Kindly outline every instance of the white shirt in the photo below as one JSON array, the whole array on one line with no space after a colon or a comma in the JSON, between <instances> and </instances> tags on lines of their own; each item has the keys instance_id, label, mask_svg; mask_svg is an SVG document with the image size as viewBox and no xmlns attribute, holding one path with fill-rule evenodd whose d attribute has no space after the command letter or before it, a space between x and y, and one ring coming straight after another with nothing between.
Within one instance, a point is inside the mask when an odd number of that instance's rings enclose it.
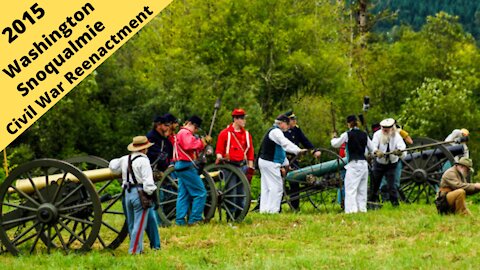
<instances>
[{"instance_id":1,"label":"white shirt","mask_svg":"<svg viewBox=\"0 0 480 270\"><path fill-rule=\"evenodd\" d=\"M145 154L138 152L132 152L131 157L132 161L136 156L141 156L132 162L132 169L138 183L143 185L143 189L147 194L151 195L157 188L154 182L153 178L153 174L149 159ZM127 183L128 157L128 155L123 156L123 157L111 160L109 164L109 168L115 173L121 173L122 177L123 183ZM131 175L130 174L130 183L134 183Z\"/></svg>"},{"instance_id":2,"label":"white shirt","mask_svg":"<svg viewBox=\"0 0 480 270\"><path fill-rule=\"evenodd\" d=\"M454 129L450 135L449 135L445 138L445 142L450 141L452 141L458 138L462 138L463 136L463 134L461 130L459 129ZM468 159L469 155L469 150L466 144L467 143L463 143L464 153L464 154L460 156L467 157ZM451 145L455 145L457 143L451 143Z\"/></svg>"},{"instance_id":3,"label":"white shirt","mask_svg":"<svg viewBox=\"0 0 480 270\"><path fill-rule=\"evenodd\" d=\"M295 154L295 155L299 153L301 150L299 147L286 138L280 128L273 128L269 133L269 139L281 146L283 150L289 153ZM285 159L282 165L283 166L288 166L289 162L287 158L285 156Z\"/></svg>"},{"instance_id":4,"label":"white shirt","mask_svg":"<svg viewBox=\"0 0 480 270\"><path fill-rule=\"evenodd\" d=\"M335 148L339 148L343 143L348 143L348 131L351 131L352 129L349 130L341 134L340 137L331 139L331 146ZM369 153L368 152L368 150L372 151L374 147L373 146L372 142L368 136L367 137L367 146L365 150L365 154ZM357 127L356 129L358 129Z\"/></svg>"},{"instance_id":5,"label":"white shirt","mask_svg":"<svg viewBox=\"0 0 480 270\"><path fill-rule=\"evenodd\" d=\"M373 147L373 152L380 149L383 153L390 152L397 149L402 150L406 149L406 145L399 133L395 131L394 137L390 137L389 143L382 144L380 139L382 134L382 130L380 129L374 133L372 141ZM376 158L376 161L381 164L388 164L388 158L390 159L390 163L398 162L399 158L398 156L391 154L382 158ZM404 156L407 154L403 151L402 156ZM387 150L388 147L388 152Z\"/></svg>"}]
</instances>

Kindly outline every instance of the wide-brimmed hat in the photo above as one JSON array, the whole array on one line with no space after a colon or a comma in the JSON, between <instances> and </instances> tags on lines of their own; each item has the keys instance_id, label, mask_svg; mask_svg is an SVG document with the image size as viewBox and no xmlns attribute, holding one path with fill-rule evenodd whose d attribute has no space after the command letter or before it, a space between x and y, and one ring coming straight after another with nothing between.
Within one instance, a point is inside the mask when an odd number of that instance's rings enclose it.
<instances>
[{"instance_id":1,"label":"wide-brimmed hat","mask_svg":"<svg viewBox=\"0 0 480 270\"><path fill-rule=\"evenodd\" d=\"M457 161L454 163L457 164L462 165L470 169L471 172L474 172L473 165L473 161L469 158L466 157L462 157Z\"/></svg>"},{"instance_id":2,"label":"wide-brimmed hat","mask_svg":"<svg viewBox=\"0 0 480 270\"><path fill-rule=\"evenodd\" d=\"M380 126L383 128L392 128L395 123L395 120L392 118L388 118L386 119L385 119L380 122Z\"/></svg>"},{"instance_id":3,"label":"wide-brimmed hat","mask_svg":"<svg viewBox=\"0 0 480 270\"><path fill-rule=\"evenodd\" d=\"M132 139L132 143L130 143L127 147L128 150L132 152L133 152L139 151L150 147L155 144L150 142L146 136L137 136Z\"/></svg>"}]
</instances>

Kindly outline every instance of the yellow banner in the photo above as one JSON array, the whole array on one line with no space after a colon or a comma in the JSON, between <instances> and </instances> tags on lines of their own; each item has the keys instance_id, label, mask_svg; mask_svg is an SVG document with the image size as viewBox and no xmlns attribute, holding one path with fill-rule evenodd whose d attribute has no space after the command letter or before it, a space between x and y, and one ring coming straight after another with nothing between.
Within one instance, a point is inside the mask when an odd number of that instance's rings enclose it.
<instances>
[{"instance_id":1,"label":"yellow banner","mask_svg":"<svg viewBox=\"0 0 480 270\"><path fill-rule=\"evenodd\" d=\"M160 0L154 1L142 0L128 1L124 0L112 1L99 0L77 1L44 0L46 1L4 1L0 14L0 28L3 32L0 36L0 82L1 88L0 109L0 149L3 149L29 127L88 75L169 4L173 0Z\"/></svg>"}]
</instances>

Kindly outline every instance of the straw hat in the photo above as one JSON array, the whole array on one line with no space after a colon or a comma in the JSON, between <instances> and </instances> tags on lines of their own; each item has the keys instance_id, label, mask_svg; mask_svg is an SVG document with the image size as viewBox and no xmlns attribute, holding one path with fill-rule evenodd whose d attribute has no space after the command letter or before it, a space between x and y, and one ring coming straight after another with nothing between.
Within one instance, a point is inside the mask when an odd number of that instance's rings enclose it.
<instances>
[{"instance_id":1,"label":"straw hat","mask_svg":"<svg viewBox=\"0 0 480 270\"><path fill-rule=\"evenodd\" d=\"M134 152L149 148L150 147L155 144L150 142L146 136L137 136L132 139L132 143L129 144L127 148L129 151Z\"/></svg>"}]
</instances>

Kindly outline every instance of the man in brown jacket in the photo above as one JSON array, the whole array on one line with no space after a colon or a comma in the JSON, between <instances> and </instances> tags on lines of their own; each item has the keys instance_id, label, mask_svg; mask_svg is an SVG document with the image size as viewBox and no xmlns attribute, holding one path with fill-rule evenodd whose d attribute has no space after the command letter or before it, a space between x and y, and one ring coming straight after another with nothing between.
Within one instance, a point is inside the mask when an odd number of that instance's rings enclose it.
<instances>
[{"instance_id":1,"label":"man in brown jacket","mask_svg":"<svg viewBox=\"0 0 480 270\"><path fill-rule=\"evenodd\" d=\"M440 185L440 195L447 193L446 198L452 212L458 214L471 215L470 211L467 209L465 201L467 193L469 195L480 192L480 183L467 183L466 178L470 172L473 172L473 163L471 159L465 157L461 157L457 162L455 162L454 166L445 171L442 177Z\"/></svg>"}]
</instances>

